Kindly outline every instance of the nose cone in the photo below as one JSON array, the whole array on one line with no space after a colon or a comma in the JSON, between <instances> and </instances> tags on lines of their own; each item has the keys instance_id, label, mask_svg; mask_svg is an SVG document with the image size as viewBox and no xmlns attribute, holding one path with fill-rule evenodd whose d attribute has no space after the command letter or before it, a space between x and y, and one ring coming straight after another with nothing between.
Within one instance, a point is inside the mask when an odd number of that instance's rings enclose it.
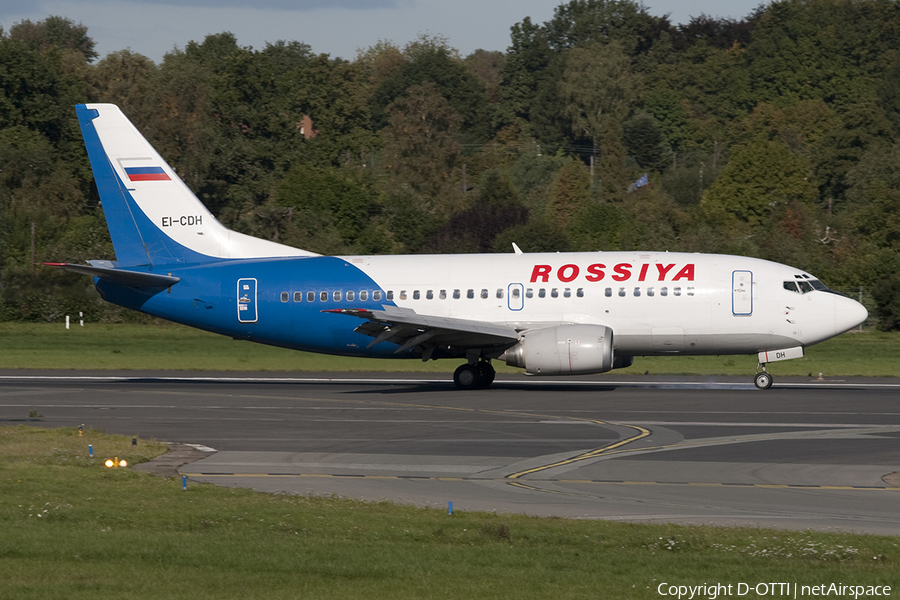
<instances>
[{"instance_id":1,"label":"nose cone","mask_svg":"<svg viewBox=\"0 0 900 600\"><path fill-rule=\"evenodd\" d=\"M849 298L840 296L836 296L835 303L835 333L839 334L849 330L863 323L868 318L868 313L865 307L861 304Z\"/></svg>"}]
</instances>

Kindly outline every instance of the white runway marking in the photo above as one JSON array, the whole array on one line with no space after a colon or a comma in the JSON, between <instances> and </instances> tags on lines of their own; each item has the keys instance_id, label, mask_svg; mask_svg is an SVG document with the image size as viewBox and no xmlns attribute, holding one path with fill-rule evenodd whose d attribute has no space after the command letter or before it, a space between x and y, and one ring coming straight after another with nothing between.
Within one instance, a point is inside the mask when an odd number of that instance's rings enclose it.
<instances>
[{"instance_id":1,"label":"white runway marking","mask_svg":"<svg viewBox=\"0 0 900 600\"><path fill-rule=\"evenodd\" d=\"M87 376L71 375L58 376L34 375L0 375L0 381L182 381L236 383L292 383L389 384L451 384L450 378L444 379L384 378L357 378L339 377L333 378L311 377L230 377L186 376L145 376L137 375L129 376L115 375L103 376L91 375ZM753 383L727 382L663 381L570 380L552 379L538 380L529 378L524 380L497 379L495 383L534 386L548 385L555 386L595 386L599 385L621 387L695 389L755 389ZM833 389L855 388L886 389L900 388L900 382L848 382L844 380L834 382L813 380L808 382L776 382L773 387L817 387Z\"/></svg>"}]
</instances>

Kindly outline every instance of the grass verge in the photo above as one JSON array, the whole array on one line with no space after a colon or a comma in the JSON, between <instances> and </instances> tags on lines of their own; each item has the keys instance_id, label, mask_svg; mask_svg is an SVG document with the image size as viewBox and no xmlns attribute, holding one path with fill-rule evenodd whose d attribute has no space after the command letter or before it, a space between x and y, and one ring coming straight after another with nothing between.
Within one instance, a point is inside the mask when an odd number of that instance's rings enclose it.
<instances>
[{"instance_id":1,"label":"grass verge","mask_svg":"<svg viewBox=\"0 0 900 600\"><path fill-rule=\"evenodd\" d=\"M511 598L657 598L657 586L781 582L810 585L833 584L900 587L900 538L844 534L632 524L457 512L337 499L264 494L197 484L183 491L179 481L99 466L103 455L112 453L136 463L162 451L161 445L142 442L133 450L128 437L45 429L20 426L0 428L0 597L85 599L108 598L272 599ZM87 443L94 443L96 459L87 458Z\"/></svg>"},{"instance_id":2,"label":"grass verge","mask_svg":"<svg viewBox=\"0 0 900 600\"><path fill-rule=\"evenodd\" d=\"M3 350L0 354L0 369L30 369L45 368L68 369L178 370L323 372L328 371L387 371L452 373L460 361L449 360L435 361L368 359L333 356L300 352L240 341L178 325L91 324L66 330L61 324L0 323L0 338ZM848 333L808 349L804 358L770 364L769 370L776 376L879 376L900 377L900 334L869 331ZM632 367L614 372L620 374L750 375L755 370L756 356L707 357L637 357ZM499 372L512 373L522 372L494 361Z\"/></svg>"}]
</instances>

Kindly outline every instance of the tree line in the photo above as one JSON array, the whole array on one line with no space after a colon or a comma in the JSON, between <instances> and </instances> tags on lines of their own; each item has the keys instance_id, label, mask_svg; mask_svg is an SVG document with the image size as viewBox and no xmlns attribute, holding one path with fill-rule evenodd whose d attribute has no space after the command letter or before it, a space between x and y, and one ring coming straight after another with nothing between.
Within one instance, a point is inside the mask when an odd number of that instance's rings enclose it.
<instances>
[{"instance_id":1,"label":"tree line","mask_svg":"<svg viewBox=\"0 0 900 600\"><path fill-rule=\"evenodd\" d=\"M60 16L0 28L0 320L53 320L77 310L108 321L127 317L92 297L84 278L40 267L41 262L115 258L73 110L77 102L117 103L221 222L235 230L325 254L509 252L514 241L526 252L620 250L715 252L761 257L808 270L839 290L866 286L875 323L885 329L900 329L900 2L896 0L777 0L739 20L699 16L677 25L630 0L569 0L544 24L525 18L511 28L507 52L478 50L464 57L441 37L423 36L402 47L384 40L348 61L317 53L301 41L275 41L260 49L243 46L227 31L167 53L160 64L127 49L99 57L86 27Z\"/></svg>"}]
</instances>

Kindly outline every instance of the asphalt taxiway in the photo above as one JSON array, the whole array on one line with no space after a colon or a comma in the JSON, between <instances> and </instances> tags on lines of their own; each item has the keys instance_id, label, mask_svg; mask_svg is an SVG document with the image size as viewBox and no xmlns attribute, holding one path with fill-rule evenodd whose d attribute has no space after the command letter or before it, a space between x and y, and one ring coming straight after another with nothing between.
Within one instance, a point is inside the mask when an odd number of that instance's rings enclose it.
<instances>
[{"instance_id":1,"label":"asphalt taxiway","mask_svg":"<svg viewBox=\"0 0 900 600\"><path fill-rule=\"evenodd\" d=\"M452 500L455 510L479 510L583 518L853 531L900 536L900 380L851 380L779 379L770 391L755 390L749 378L591 377L560 380L505 376L487 390L459 392L445 377L386 374L306 374L294 377L228 373L0 371L0 424L25 423L41 426L90 427L115 433L197 444L216 451L180 469L194 481L300 494L333 494L369 500L388 500L445 508Z\"/></svg>"}]
</instances>

